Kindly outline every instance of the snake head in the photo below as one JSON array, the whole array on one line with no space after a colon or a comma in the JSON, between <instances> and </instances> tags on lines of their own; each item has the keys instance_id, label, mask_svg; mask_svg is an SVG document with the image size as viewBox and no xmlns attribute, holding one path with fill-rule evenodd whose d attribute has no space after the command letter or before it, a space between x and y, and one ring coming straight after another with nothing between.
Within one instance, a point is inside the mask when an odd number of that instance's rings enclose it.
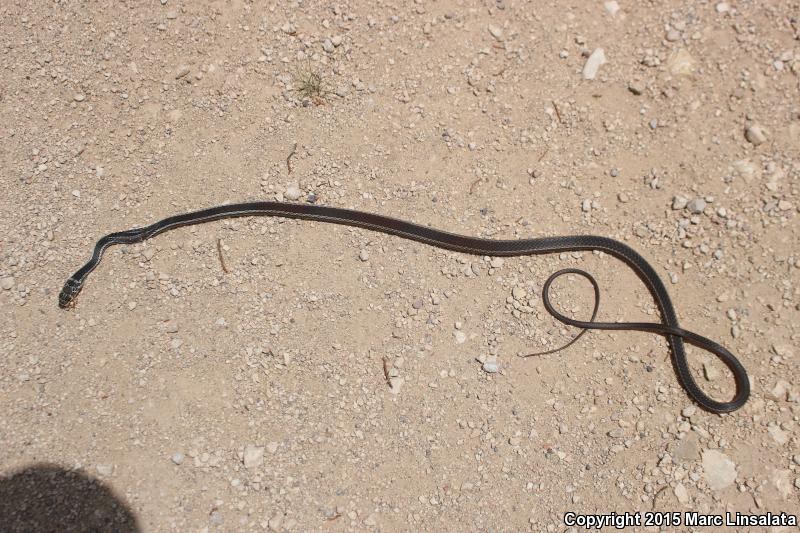
<instances>
[{"instance_id":1,"label":"snake head","mask_svg":"<svg viewBox=\"0 0 800 533\"><path fill-rule=\"evenodd\" d=\"M82 288L82 283L73 278L69 278L64 285L59 295L59 308L65 309L69 307Z\"/></svg>"}]
</instances>

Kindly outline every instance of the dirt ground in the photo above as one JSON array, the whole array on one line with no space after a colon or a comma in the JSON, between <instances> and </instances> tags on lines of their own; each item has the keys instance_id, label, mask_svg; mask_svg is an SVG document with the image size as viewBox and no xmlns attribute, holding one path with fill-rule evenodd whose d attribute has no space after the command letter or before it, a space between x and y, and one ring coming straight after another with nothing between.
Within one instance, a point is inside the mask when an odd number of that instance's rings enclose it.
<instances>
[{"instance_id":1,"label":"dirt ground","mask_svg":"<svg viewBox=\"0 0 800 533\"><path fill-rule=\"evenodd\" d=\"M578 531L563 515L661 511L761 514L800 510L800 315L800 4L796 1L552 1L281 2L156 0L105 2L4 0L0 8L0 530L90 531ZM599 320L658 320L655 302L629 267L606 255L587 252L502 259L459 254L362 229L278 218L242 218L177 229L140 244L111 247L70 311L56 307L63 281L87 260L98 237L198 208L256 199L310 202L386 214L466 235L506 239L590 233L620 239L641 252L664 277L684 327L722 343L738 356L749 372L753 392L747 405L732 414L714 415L696 407L676 380L664 338L637 332L591 332L564 352L528 359L518 355L559 346L576 333L547 315L540 287L551 272L571 265L591 271L602 285ZM725 401L735 392L730 372L713 355L690 348L693 373L708 394ZM576 317L588 315L592 290L577 278L558 281L553 300Z\"/></svg>"}]
</instances>

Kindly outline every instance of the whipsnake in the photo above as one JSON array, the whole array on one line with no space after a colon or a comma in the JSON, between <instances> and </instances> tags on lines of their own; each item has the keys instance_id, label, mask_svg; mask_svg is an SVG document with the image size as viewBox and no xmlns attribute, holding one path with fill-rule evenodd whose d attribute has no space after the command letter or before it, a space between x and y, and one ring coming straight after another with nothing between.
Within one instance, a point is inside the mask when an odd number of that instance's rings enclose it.
<instances>
[{"instance_id":1,"label":"whipsnake","mask_svg":"<svg viewBox=\"0 0 800 533\"><path fill-rule=\"evenodd\" d=\"M666 337L671 348L672 362L679 381L690 397L699 405L710 412L723 413L734 411L744 405L749 396L750 385L746 370L732 353L716 342L679 327L677 317L666 289L653 267L639 254L626 244L607 237L586 235L535 238L518 240L493 240L463 236L389 217L355 210L307 204L263 201L224 205L172 216L145 227L109 234L101 238L95 246L91 259L68 279L59 295L59 307L68 308L80 291L87 277L98 265L106 248L115 244L129 244L143 241L170 229L226 218L245 216L272 216L312 220L359 227L398 236L453 251L486 256L515 256L550 253L597 250L610 254L630 266L644 282L658 305L662 323L617 322L607 323L594 321L599 303L599 287L594 278L585 271L572 268L560 270L549 277L543 287L543 299L546 310L562 323L584 329L619 330L635 330L655 333ZM712 399L702 391L693 378L686 357L684 341L715 354L731 371L736 385L736 393L732 401L722 402ZM552 307L549 297L549 290L553 281L564 274L576 274L589 280L594 287L595 305L590 321L580 321L565 316Z\"/></svg>"}]
</instances>

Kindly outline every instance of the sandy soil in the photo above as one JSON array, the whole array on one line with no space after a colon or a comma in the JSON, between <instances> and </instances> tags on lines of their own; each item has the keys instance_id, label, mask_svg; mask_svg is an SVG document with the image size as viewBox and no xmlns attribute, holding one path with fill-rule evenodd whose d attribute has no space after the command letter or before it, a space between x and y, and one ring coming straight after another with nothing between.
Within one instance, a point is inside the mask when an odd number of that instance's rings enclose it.
<instances>
[{"instance_id":1,"label":"sandy soil","mask_svg":"<svg viewBox=\"0 0 800 533\"><path fill-rule=\"evenodd\" d=\"M526 2L516 0L384 2L138 1L100 2L3 0L0 7L0 520L6 529L137 531L569 530L564 513L675 511L773 513L800 509L799 229L800 185L800 6L796 1ZM56 297L65 279L86 261L98 237L189 210L230 202L274 198L354 208L394 216L467 235L504 239L590 232L623 240L641 252L665 278L683 326L727 345L747 367L754 391L745 408L722 417L696 408L675 379L665 339L640 332L590 333L568 350L534 359L517 355L560 345L575 334L552 319L541 305L541 285L552 271L572 265L591 271L602 285L601 320L658 320L654 301L629 269L609 256L587 253L496 259L454 253L360 229L284 219L238 219L171 231L144 243L111 248L71 311L57 308ZM733 396L731 374L712 355L691 349L692 370L707 392L722 400ZM585 317L591 304L588 285L561 281L553 295L561 308ZM499 364L498 374L484 371L486 358Z\"/></svg>"}]
</instances>

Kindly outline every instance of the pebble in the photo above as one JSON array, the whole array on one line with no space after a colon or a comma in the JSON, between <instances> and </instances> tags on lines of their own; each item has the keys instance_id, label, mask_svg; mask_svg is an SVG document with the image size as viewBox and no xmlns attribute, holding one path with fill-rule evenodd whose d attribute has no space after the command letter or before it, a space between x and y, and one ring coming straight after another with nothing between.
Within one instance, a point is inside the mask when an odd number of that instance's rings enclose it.
<instances>
[{"instance_id":1,"label":"pebble","mask_svg":"<svg viewBox=\"0 0 800 533\"><path fill-rule=\"evenodd\" d=\"M720 2L716 4L715 9L717 13L725 13L730 11L730 5L726 2Z\"/></svg>"},{"instance_id":2,"label":"pebble","mask_svg":"<svg viewBox=\"0 0 800 533\"><path fill-rule=\"evenodd\" d=\"M772 475L771 481L782 497L785 500L790 498L793 491L792 486L790 481L791 471L787 469L775 469Z\"/></svg>"},{"instance_id":3,"label":"pebble","mask_svg":"<svg viewBox=\"0 0 800 533\"><path fill-rule=\"evenodd\" d=\"M10 276L0 279L0 287L4 290L9 290L14 286L15 282L14 278Z\"/></svg>"},{"instance_id":4,"label":"pebble","mask_svg":"<svg viewBox=\"0 0 800 533\"><path fill-rule=\"evenodd\" d=\"M171 459L174 464L179 465L184 461L185 457L186 456L182 453L180 452L176 452L172 454Z\"/></svg>"},{"instance_id":5,"label":"pebble","mask_svg":"<svg viewBox=\"0 0 800 533\"><path fill-rule=\"evenodd\" d=\"M96 470L101 476L108 477L112 475L114 470L114 466L110 464L96 464Z\"/></svg>"},{"instance_id":6,"label":"pebble","mask_svg":"<svg viewBox=\"0 0 800 533\"><path fill-rule=\"evenodd\" d=\"M786 432L782 430L779 426L775 425L769 426L767 431L775 442L780 445L783 445L787 443L789 439L789 437Z\"/></svg>"},{"instance_id":7,"label":"pebble","mask_svg":"<svg viewBox=\"0 0 800 533\"><path fill-rule=\"evenodd\" d=\"M498 41L502 40L503 34L502 30L498 27L493 25L489 25L488 28L489 33Z\"/></svg>"},{"instance_id":8,"label":"pebble","mask_svg":"<svg viewBox=\"0 0 800 533\"><path fill-rule=\"evenodd\" d=\"M676 75L687 75L693 72L695 64L695 60L687 50L683 48L681 48L671 55L667 62L667 66L671 74Z\"/></svg>"},{"instance_id":9,"label":"pebble","mask_svg":"<svg viewBox=\"0 0 800 533\"><path fill-rule=\"evenodd\" d=\"M693 405L692 405L685 407L681 412L682 416L686 418L691 418L697 412L697 408Z\"/></svg>"},{"instance_id":10,"label":"pebble","mask_svg":"<svg viewBox=\"0 0 800 533\"><path fill-rule=\"evenodd\" d=\"M454 332L455 339L458 344L463 344L467 339L467 335L462 331L458 330Z\"/></svg>"},{"instance_id":11,"label":"pebble","mask_svg":"<svg viewBox=\"0 0 800 533\"><path fill-rule=\"evenodd\" d=\"M638 96L643 94L645 90L645 86L643 82L636 80L628 83L628 90L633 94Z\"/></svg>"},{"instance_id":12,"label":"pebble","mask_svg":"<svg viewBox=\"0 0 800 533\"><path fill-rule=\"evenodd\" d=\"M683 504L687 504L690 500L688 492L686 488L683 484L679 482L676 485L673 490L675 495L679 502Z\"/></svg>"},{"instance_id":13,"label":"pebble","mask_svg":"<svg viewBox=\"0 0 800 533\"><path fill-rule=\"evenodd\" d=\"M720 374L718 370L713 366L707 363L703 363L703 368L704 376L707 381L713 381L719 378Z\"/></svg>"},{"instance_id":14,"label":"pebble","mask_svg":"<svg viewBox=\"0 0 800 533\"><path fill-rule=\"evenodd\" d=\"M365 262L369 260L369 254L367 250L366 249L362 249L359 253L359 259L363 262Z\"/></svg>"},{"instance_id":15,"label":"pebble","mask_svg":"<svg viewBox=\"0 0 800 533\"><path fill-rule=\"evenodd\" d=\"M488 373L495 373L499 372L499 365L495 357L490 356L483 362L482 367L483 370Z\"/></svg>"},{"instance_id":16,"label":"pebble","mask_svg":"<svg viewBox=\"0 0 800 533\"><path fill-rule=\"evenodd\" d=\"M591 80L595 79L596 76L601 65L605 64L607 61L603 48L596 48L591 54L584 65L582 73L584 79Z\"/></svg>"},{"instance_id":17,"label":"pebble","mask_svg":"<svg viewBox=\"0 0 800 533\"><path fill-rule=\"evenodd\" d=\"M389 380L390 392L395 395L399 393L404 383L404 378L397 376L392 376Z\"/></svg>"},{"instance_id":18,"label":"pebble","mask_svg":"<svg viewBox=\"0 0 800 533\"><path fill-rule=\"evenodd\" d=\"M755 124L751 124L745 131L745 136L746 140L755 146L758 146L763 143L767 141L767 136L765 131L762 126Z\"/></svg>"},{"instance_id":19,"label":"pebble","mask_svg":"<svg viewBox=\"0 0 800 533\"><path fill-rule=\"evenodd\" d=\"M670 42L675 42L681 39L681 33L678 31L674 29L667 31L666 38L666 40Z\"/></svg>"},{"instance_id":20,"label":"pebble","mask_svg":"<svg viewBox=\"0 0 800 533\"><path fill-rule=\"evenodd\" d=\"M253 445L247 445L244 450L243 457L243 463L246 468L250 469L258 467L263 463L264 447L260 447Z\"/></svg>"},{"instance_id":21,"label":"pebble","mask_svg":"<svg viewBox=\"0 0 800 533\"><path fill-rule=\"evenodd\" d=\"M706 450L702 455L702 464L705 478L710 488L716 491L721 490L733 484L737 475L735 463L726 455L716 450Z\"/></svg>"},{"instance_id":22,"label":"pebble","mask_svg":"<svg viewBox=\"0 0 800 533\"><path fill-rule=\"evenodd\" d=\"M74 100L77 102L82 102L84 101L86 97L85 95L81 93L78 93L74 95Z\"/></svg>"},{"instance_id":23,"label":"pebble","mask_svg":"<svg viewBox=\"0 0 800 533\"><path fill-rule=\"evenodd\" d=\"M673 196L672 207L673 210L680 210L685 209L688 203L688 199L679 195Z\"/></svg>"},{"instance_id":24,"label":"pebble","mask_svg":"<svg viewBox=\"0 0 800 533\"><path fill-rule=\"evenodd\" d=\"M707 204L705 200L701 198L695 198L687 203L686 208L693 214L699 214L703 213L705 209Z\"/></svg>"},{"instance_id":25,"label":"pebble","mask_svg":"<svg viewBox=\"0 0 800 533\"><path fill-rule=\"evenodd\" d=\"M322 44L323 50L327 53L331 53L333 52L335 48L331 40L329 39L325 39Z\"/></svg>"},{"instance_id":26,"label":"pebble","mask_svg":"<svg viewBox=\"0 0 800 533\"><path fill-rule=\"evenodd\" d=\"M581 207L583 212L590 212L592 207L592 204L590 199L583 199Z\"/></svg>"},{"instance_id":27,"label":"pebble","mask_svg":"<svg viewBox=\"0 0 800 533\"><path fill-rule=\"evenodd\" d=\"M175 79L179 79L189 74L191 68L187 65L180 65L175 72Z\"/></svg>"},{"instance_id":28,"label":"pebble","mask_svg":"<svg viewBox=\"0 0 800 533\"><path fill-rule=\"evenodd\" d=\"M288 186L284 193L284 196L287 200L294 201L298 200L301 197L302 193L298 185L293 183L292 185Z\"/></svg>"},{"instance_id":29,"label":"pebble","mask_svg":"<svg viewBox=\"0 0 800 533\"><path fill-rule=\"evenodd\" d=\"M606 1L603 5L606 12L612 16L616 15L620 8L618 2L615 0Z\"/></svg>"}]
</instances>

